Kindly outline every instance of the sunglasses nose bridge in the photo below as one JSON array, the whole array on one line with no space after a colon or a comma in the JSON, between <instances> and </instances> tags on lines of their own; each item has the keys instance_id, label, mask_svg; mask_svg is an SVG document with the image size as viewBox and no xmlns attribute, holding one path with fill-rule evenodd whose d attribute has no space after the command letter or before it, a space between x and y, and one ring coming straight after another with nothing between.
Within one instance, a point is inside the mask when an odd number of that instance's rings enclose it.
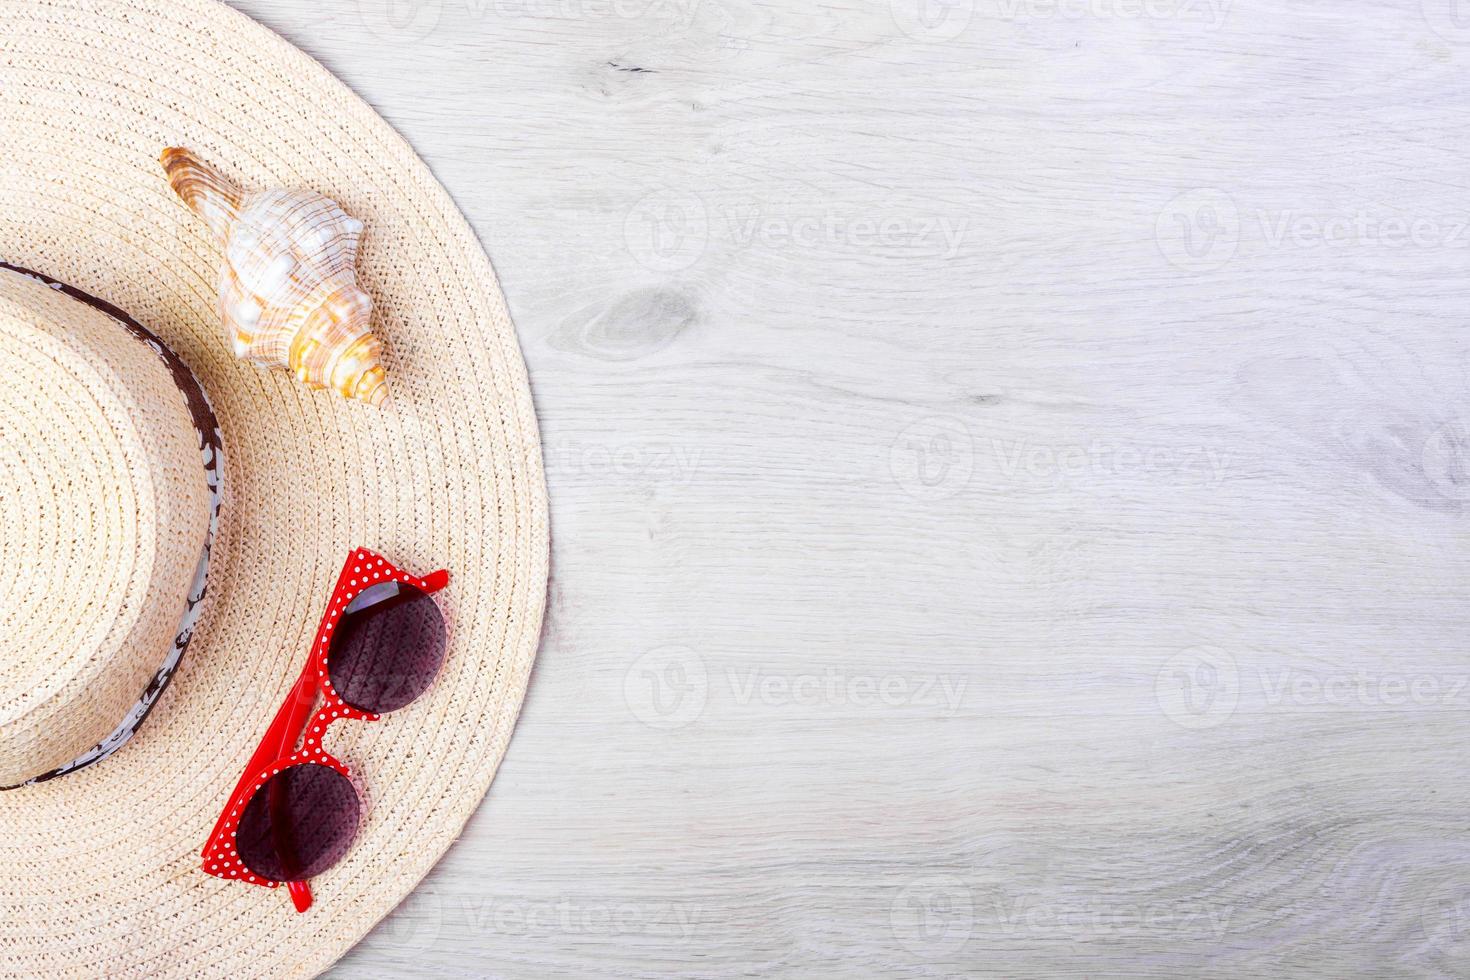
<instances>
[{"instance_id":1,"label":"sunglasses nose bridge","mask_svg":"<svg viewBox=\"0 0 1470 980\"><path fill-rule=\"evenodd\" d=\"M373 722L380 720L381 715L356 708L344 702L331 690L329 681L324 681L324 690L328 695L321 706L311 718L304 732L302 751L307 752L324 749L323 743L330 727L339 721L358 720Z\"/></svg>"}]
</instances>

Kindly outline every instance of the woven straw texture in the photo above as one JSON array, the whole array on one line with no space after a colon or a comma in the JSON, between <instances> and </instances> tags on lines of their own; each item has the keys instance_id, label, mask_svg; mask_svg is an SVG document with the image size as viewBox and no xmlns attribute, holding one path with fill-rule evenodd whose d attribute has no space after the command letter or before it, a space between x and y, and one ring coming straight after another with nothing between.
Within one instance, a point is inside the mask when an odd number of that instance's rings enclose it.
<instances>
[{"instance_id":1,"label":"woven straw texture","mask_svg":"<svg viewBox=\"0 0 1470 980\"><path fill-rule=\"evenodd\" d=\"M180 671L137 737L108 761L49 782L0 794L0 976L312 976L328 966L406 895L451 843L487 789L511 736L538 642L547 576L546 496L535 420L521 355L489 262L461 215L404 141L321 67L260 26L212 0L0 0L0 259L62 279L131 313L187 361L210 395L225 439L225 499L204 614ZM198 852L255 743L296 676L341 560L354 545L374 548L411 571L448 567L454 576L441 598L452 636L444 672L422 699L378 723L336 726L326 747L354 769L364 791L365 817L357 842L342 863L314 881L315 907L298 916L283 892L211 879L197 869ZM168 188L156 157L168 145L188 146L247 188L302 187L325 193L367 224L359 265L384 342L392 405L382 412L233 359L217 311L218 247ZM74 587L69 570L31 587L53 591Z\"/></svg>"},{"instance_id":2,"label":"woven straw texture","mask_svg":"<svg viewBox=\"0 0 1470 980\"><path fill-rule=\"evenodd\" d=\"M19 274L0 271L0 362L16 366L9 383L0 387L0 473L7 473L0 496L0 594L8 599L0 607L0 787L16 784L73 760L109 735L164 662L171 648L208 529L211 505L200 462L199 442L185 400L158 354L103 313ZM37 582L67 583L64 589L35 588Z\"/></svg>"}]
</instances>

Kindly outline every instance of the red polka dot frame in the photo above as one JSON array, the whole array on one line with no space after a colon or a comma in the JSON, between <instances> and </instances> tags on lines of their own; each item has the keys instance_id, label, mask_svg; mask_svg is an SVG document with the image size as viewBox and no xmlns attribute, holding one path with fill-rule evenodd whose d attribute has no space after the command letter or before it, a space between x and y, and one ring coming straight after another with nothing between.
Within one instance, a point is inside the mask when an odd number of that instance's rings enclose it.
<instances>
[{"instance_id":1,"label":"red polka dot frame","mask_svg":"<svg viewBox=\"0 0 1470 980\"><path fill-rule=\"evenodd\" d=\"M252 799L269 781L295 766L322 765L350 780L354 776L345 764L325 751L322 744L331 725L345 719L377 722L382 715L355 707L344 700L333 685L329 665L335 629L340 626L353 601L369 589L387 583L399 583L429 596L447 586L449 573L442 569L422 578L410 575L373 551L358 548L348 555L329 599L301 675L274 718L243 773L201 853L203 871L218 878L273 888L281 883L255 873L242 858L237 842L242 820ZM312 903L308 881L287 881L297 911L304 912Z\"/></svg>"}]
</instances>

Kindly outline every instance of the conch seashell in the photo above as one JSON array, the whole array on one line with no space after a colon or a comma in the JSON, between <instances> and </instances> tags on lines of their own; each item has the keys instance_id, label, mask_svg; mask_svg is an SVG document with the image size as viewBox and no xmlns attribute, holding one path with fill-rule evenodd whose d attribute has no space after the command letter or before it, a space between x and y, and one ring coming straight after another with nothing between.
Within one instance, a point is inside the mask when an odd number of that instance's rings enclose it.
<instances>
[{"instance_id":1,"label":"conch seashell","mask_svg":"<svg viewBox=\"0 0 1470 980\"><path fill-rule=\"evenodd\" d=\"M388 397L379 339L370 330L372 299L357 284L355 263L362 222L346 214L337 203L315 192L275 189L247 194L185 148L167 148L160 157L173 190L204 221L225 249L219 282L221 315L236 356L262 365L285 367L311 388L332 388L344 396L381 407Z\"/></svg>"}]
</instances>

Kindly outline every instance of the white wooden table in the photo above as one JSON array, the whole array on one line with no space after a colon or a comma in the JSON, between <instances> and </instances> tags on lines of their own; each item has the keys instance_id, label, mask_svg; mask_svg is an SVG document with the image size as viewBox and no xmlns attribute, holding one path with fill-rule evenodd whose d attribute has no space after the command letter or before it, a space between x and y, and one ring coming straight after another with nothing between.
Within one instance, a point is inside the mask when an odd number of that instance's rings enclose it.
<instances>
[{"instance_id":1,"label":"white wooden table","mask_svg":"<svg viewBox=\"0 0 1470 980\"><path fill-rule=\"evenodd\" d=\"M525 349L545 436L555 544L547 631L518 733L485 805L421 890L333 970L333 977L1430 977L1470 972L1470 532L1470 124L1470 11L1451 0L823 0L235 0L331 67L410 138L474 223L498 270Z\"/></svg>"}]
</instances>

